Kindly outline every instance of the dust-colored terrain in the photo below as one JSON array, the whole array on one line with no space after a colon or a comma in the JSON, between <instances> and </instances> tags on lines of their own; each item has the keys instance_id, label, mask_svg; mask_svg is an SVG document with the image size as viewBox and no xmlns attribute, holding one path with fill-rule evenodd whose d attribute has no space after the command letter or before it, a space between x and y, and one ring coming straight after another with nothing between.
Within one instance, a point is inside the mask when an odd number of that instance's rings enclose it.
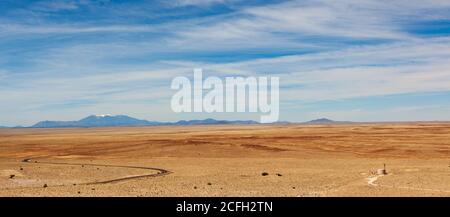
<instances>
[{"instance_id":1,"label":"dust-colored terrain","mask_svg":"<svg viewBox=\"0 0 450 217\"><path fill-rule=\"evenodd\" d=\"M185 126L64 129L0 129L0 196L450 196L450 123L416 123L412 124L307 125L261 125ZM372 173L382 167L385 162L388 175L379 175Z\"/></svg>"}]
</instances>

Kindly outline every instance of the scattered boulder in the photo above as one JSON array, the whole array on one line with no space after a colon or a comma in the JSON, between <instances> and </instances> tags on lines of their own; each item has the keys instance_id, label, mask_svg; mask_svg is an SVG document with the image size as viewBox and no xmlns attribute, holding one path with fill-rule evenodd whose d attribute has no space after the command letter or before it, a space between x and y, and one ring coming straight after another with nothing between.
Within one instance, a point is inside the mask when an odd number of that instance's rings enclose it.
<instances>
[{"instance_id":1,"label":"scattered boulder","mask_svg":"<svg viewBox=\"0 0 450 217\"><path fill-rule=\"evenodd\" d=\"M11 179L15 177L16 176L13 174L8 177Z\"/></svg>"},{"instance_id":2,"label":"scattered boulder","mask_svg":"<svg viewBox=\"0 0 450 217\"><path fill-rule=\"evenodd\" d=\"M275 174L278 176L282 176L283 175L279 173Z\"/></svg>"},{"instance_id":3,"label":"scattered boulder","mask_svg":"<svg viewBox=\"0 0 450 217\"><path fill-rule=\"evenodd\" d=\"M20 166L20 170L23 170L22 166L21 168Z\"/></svg>"},{"instance_id":4,"label":"scattered boulder","mask_svg":"<svg viewBox=\"0 0 450 217\"><path fill-rule=\"evenodd\" d=\"M262 176L266 176L270 174L266 172L262 172L261 174Z\"/></svg>"},{"instance_id":5,"label":"scattered boulder","mask_svg":"<svg viewBox=\"0 0 450 217\"><path fill-rule=\"evenodd\" d=\"M207 185L212 185L212 183L208 182Z\"/></svg>"},{"instance_id":6,"label":"scattered boulder","mask_svg":"<svg viewBox=\"0 0 450 217\"><path fill-rule=\"evenodd\" d=\"M44 183L43 188L47 188L48 186L49 185L45 184Z\"/></svg>"}]
</instances>

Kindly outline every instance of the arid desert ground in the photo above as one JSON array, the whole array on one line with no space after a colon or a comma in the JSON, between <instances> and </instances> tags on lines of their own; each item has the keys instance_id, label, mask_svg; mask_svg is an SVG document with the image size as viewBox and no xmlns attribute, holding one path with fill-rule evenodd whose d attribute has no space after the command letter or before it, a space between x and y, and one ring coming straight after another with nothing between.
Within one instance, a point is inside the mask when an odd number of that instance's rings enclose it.
<instances>
[{"instance_id":1,"label":"arid desert ground","mask_svg":"<svg viewBox=\"0 0 450 217\"><path fill-rule=\"evenodd\" d=\"M239 125L139 127L60 129L0 129L0 196L450 196L450 123L399 123L393 124L298 125ZM383 168L386 163L387 175L376 175L376 169Z\"/></svg>"}]
</instances>

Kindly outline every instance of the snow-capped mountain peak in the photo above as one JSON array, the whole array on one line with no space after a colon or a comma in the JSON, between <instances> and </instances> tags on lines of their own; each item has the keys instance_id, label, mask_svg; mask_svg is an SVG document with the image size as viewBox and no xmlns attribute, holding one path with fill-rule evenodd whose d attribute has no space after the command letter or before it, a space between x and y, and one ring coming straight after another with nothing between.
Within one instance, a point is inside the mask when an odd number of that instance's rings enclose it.
<instances>
[{"instance_id":1,"label":"snow-capped mountain peak","mask_svg":"<svg viewBox=\"0 0 450 217\"><path fill-rule=\"evenodd\" d=\"M97 114L99 115L95 115L95 117L108 117L113 115L110 114Z\"/></svg>"}]
</instances>

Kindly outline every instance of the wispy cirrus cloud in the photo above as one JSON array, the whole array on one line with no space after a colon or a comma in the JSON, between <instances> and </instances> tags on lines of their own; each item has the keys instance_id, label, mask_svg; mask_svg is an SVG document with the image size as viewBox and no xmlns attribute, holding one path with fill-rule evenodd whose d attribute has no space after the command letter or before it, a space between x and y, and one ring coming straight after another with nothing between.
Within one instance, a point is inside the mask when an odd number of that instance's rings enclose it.
<instances>
[{"instance_id":1,"label":"wispy cirrus cloud","mask_svg":"<svg viewBox=\"0 0 450 217\"><path fill-rule=\"evenodd\" d=\"M249 75L256 76L268 73L279 76L282 81L281 86L284 100L335 100L354 97L384 95L406 93L442 91L450 91L450 67L449 63L450 55L450 38L440 38L431 40L417 40L406 43L402 42L387 45L367 46L327 52L259 59L232 63L216 64L189 62L172 62L190 68L200 65L210 70L211 75Z\"/></svg>"},{"instance_id":2,"label":"wispy cirrus cloud","mask_svg":"<svg viewBox=\"0 0 450 217\"><path fill-rule=\"evenodd\" d=\"M176 1L172 1L168 2L169 5L177 7L188 6L207 6L219 3L223 4L224 3L229 2L233 2L233 0L174 0Z\"/></svg>"},{"instance_id":3,"label":"wispy cirrus cloud","mask_svg":"<svg viewBox=\"0 0 450 217\"><path fill-rule=\"evenodd\" d=\"M89 2L89 0L62 0L60 1L39 1L31 5L31 10L45 12L52 12L68 10L74 10L78 9L81 5L87 5Z\"/></svg>"},{"instance_id":4,"label":"wispy cirrus cloud","mask_svg":"<svg viewBox=\"0 0 450 217\"><path fill-rule=\"evenodd\" d=\"M71 118L97 112L138 114L141 118L167 120L174 118L165 101L170 100L169 82L173 76L190 75L192 68L203 67L206 75L275 75L281 77L282 103L285 120L304 120L313 116L348 117L353 113L356 120L367 120L374 115L368 107L352 105L362 98L373 98L381 96L400 95L398 104L392 105L377 100L385 120L395 119L400 111L393 108L419 107L424 109L413 110L416 118L423 119L431 117L425 113L433 110L435 117L450 119L445 109L447 105L441 100L429 102L414 101L414 105L410 105L402 94L443 93L432 98L445 99L450 91L449 64L449 32L444 29L450 26L450 2L437 0L418 1L358 1L354 0L332 1L307 0L303 1L218 1L188 0L169 3L162 1L142 1L138 3L105 1L39 1L31 5L18 1L0 8L0 101L0 124L30 124L43 116L63 118L66 111L71 111ZM328 111L320 108L330 101L347 102L344 110L333 104ZM302 110L296 109L305 104L316 105ZM19 121L14 116L22 116Z\"/></svg>"}]
</instances>

